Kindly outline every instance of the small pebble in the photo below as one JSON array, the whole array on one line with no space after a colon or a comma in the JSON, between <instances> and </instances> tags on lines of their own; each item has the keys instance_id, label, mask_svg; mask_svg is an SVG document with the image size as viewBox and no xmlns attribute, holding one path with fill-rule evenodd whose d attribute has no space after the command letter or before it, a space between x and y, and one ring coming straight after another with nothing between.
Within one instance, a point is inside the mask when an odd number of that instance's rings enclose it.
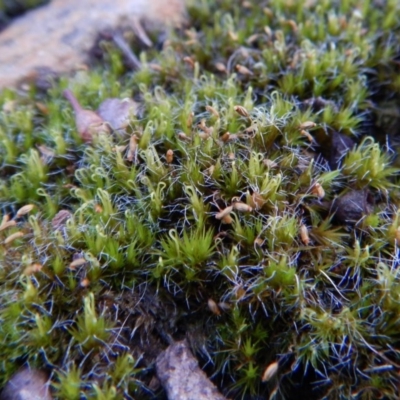
<instances>
[{"instance_id":1,"label":"small pebble","mask_svg":"<svg viewBox=\"0 0 400 400\"><path fill-rule=\"evenodd\" d=\"M52 396L50 394L48 382L49 382L48 375L42 371L25 368L13 375L4 388L0 396L0 400L52 400Z\"/></svg>"}]
</instances>

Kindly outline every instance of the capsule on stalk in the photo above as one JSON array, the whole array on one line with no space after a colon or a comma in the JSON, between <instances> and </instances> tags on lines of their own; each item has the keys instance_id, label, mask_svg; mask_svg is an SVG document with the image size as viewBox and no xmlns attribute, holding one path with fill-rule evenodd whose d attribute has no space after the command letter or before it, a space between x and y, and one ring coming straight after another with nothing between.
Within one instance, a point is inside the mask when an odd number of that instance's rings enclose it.
<instances>
[{"instance_id":1,"label":"capsule on stalk","mask_svg":"<svg viewBox=\"0 0 400 400\"><path fill-rule=\"evenodd\" d=\"M166 153L166 160L168 164L171 164L173 162L174 154L173 150L169 149Z\"/></svg>"},{"instance_id":2,"label":"capsule on stalk","mask_svg":"<svg viewBox=\"0 0 400 400\"><path fill-rule=\"evenodd\" d=\"M210 298L207 303L208 305L208 307L212 313L218 316L222 315L221 314L221 312L217 304L214 300Z\"/></svg>"},{"instance_id":3,"label":"capsule on stalk","mask_svg":"<svg viewBox=\"0 0 400 400\"><path fill-rule=\"evenodd\" d=\"M278 362L274 362L267 366L267 367L264 371L261 378L262 382L264 382L268 381L277 373L279 365Z\"/></svg>"}]
</instances>

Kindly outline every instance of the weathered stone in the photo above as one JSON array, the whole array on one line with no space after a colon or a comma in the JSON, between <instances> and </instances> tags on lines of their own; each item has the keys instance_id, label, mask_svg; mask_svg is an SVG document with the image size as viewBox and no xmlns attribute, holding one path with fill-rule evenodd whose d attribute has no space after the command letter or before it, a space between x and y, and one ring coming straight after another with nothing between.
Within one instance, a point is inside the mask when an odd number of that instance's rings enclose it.
<instances>
[{"instance_id":1,"label":"weathered stone","mask_svg":"<svg viewBox=\"0 0 400 400\"><path fill-rule=\"evenodd\" d=\"M332 209L335 213L335 218L343 223L353 224L360 220L364 216L370 214L372 211L371 197L368 190L350 190L345 194L340 196L334 200L332 205Z\"/></svg>"},{"instance_id":2,"label":"weathered stone","mask_svg":"<svg viewBox=\"0 0 400 400\"><path fill-rule=\"evenodd\" d=\"M190 351L186 341L172 343L166 350L159 355L156 361L156 365L157 375L161 383L165 389L169 400L226 400L226 398L222 395L199 367L197 361Z\"/></svg>"},{"instance_id":3,"label":"weathered stone","mask_svg":"<svg viewBox=\"0 0 400 400\"><path fill-rule=\"evenodd\" d=\"M48 382L48 377L46 373L42 371L25 368L15 374L7 383L0 396L0 400L52 400L52 397L49 391Z\"/></svg>"},{"instance_id":4,"label":"weathered stone","mask_svg":"<svg viewBox=\"0 0 400 400\"><path fill-rule=\"evenodd\" d=\"M184 0L131 0L67 0L54 0L49 4L33 10L13 21L4 31L0 32L0 89L5 87L14 86L24 80L31 80L42 79L44 75L65 73L78 69L87 63L89 52L93 47L97 38L102 31L131 28L135 30L141 20L152 28L162 29L170 25L180 25L184 19Z\"/></svg>"}]
</instances>

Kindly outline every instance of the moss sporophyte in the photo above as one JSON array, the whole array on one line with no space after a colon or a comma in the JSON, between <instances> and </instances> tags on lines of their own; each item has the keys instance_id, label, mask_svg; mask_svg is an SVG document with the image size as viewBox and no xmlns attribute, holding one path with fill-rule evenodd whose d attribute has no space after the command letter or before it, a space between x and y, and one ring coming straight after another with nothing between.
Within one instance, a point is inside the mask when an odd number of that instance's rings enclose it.
<instances>
[{"instance_id":1,"label":"moss sporophyte","mask_svg":"<svg viewBox=\"0 0 400 400\"><path fill-rule=\"evenodd\" d=\"M204 369L228 398L398 399L400 360L398 335L400 306L399 258L400 220L399 142L400 90L398 75L400 33L398 1L219 1L203 0L188 5L188 25L173 32L161 45L146 48L134 41L130 45L139 56L141 68L134 73L124 66L122 51L107 43L102 63L60 79L46 93L33 86L27 92L4 90L0 95L0 197L2 220L0 227L0 329L1 387L22 364L52 370L51 381L54 397L65 399L163 398L163 391L154 384L154 359L171 341L186 338ZM78 115L83 111L95 118L88 122ZM120 125L110 119L118 113Z\"/></svg>"}]
</instances>

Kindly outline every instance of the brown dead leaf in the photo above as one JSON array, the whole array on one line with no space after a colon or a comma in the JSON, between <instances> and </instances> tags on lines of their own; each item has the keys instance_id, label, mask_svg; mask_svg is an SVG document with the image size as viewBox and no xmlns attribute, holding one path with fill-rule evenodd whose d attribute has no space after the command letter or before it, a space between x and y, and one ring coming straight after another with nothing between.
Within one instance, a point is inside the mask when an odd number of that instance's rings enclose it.
<instances>
[{"instance_id":1,"label":"brown dead leaf","mask_svg":"<svg viewBox=\"0 0 400 400\"><path fill-rule=\"evenodd\" d=\"M97 113L104 121L108 123L113 130L119 133L123 133L127 127L129 123L132 116L136 115L139 107L138 103L129 98L122 99L122 100L115 98L110 98L103 101L100 105L98 109Z\"/></svg>"},{"instance_id":2,"label":"brown dead leaf","mask_svg":"<svg viewBox=\"0 0 400 400\"><path fill-rule=\"evenodd\" d=\"M104 120L95 112L91 110L83 109L77 99L74 95L71 90L68 89L63 92L64 97L69 101L74 111L75 115L75 119L77 130L79 134L84 141L88 143L92 142L94 136L102 132L105 133L109 133L109 128Z\"/></svg>"}]
</instances>

